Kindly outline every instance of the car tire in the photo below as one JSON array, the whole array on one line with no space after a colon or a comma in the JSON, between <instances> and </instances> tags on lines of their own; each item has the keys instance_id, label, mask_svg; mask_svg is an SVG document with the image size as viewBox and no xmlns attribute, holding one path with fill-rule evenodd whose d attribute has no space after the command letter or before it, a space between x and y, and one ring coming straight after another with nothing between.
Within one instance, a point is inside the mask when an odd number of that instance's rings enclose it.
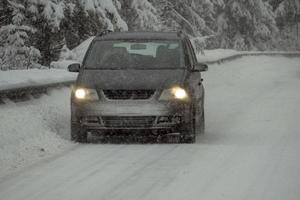
<instances>
[{"instance_id":1,"label":"car tire","mask_svg":"<svg viewBox=\"0 0 300 200\"><path fill-rule=\"evenodd\" d=\"M76 123L71 123L71 140L75 142L82 143L86 143L87 141L87 132L81 128L80 124Z\"/></svg>"},{"instance_id":2,"label":"car tire","mask_svg":"<svg viewBox=\"0 0 300 200\"><path fill-rule=\"evenodd\" d=\"M205 114L203 106L201 109L201 112L198 113L196 119L196 133L200 135L203 135L205 132Z\"/></svg>"},{"instance_id":3,"label":"car tire","mask_svg":"<svg viewBox=\"0 0 300 200\"><path fill-rule=\"evenodd\" d=\"M184 130L182 132L181 143L186 143L191 144L196 142L196 107L192 106L191 105L190 113L190 117L189 121L185 126Z\"/></svg>"},{"instance_id":4,"label":"car tire","mask_svg":"<svg viewBox=\"0 0 300 200\"><path fill-rule=\"evenodd\" d=\"M195 114L196 112L195 119L195 131L196 135L200 135L204 134L205 128L205 118L204 109L204 105L203 101L201 101L196 108Z\"/></svg>"},{"instance_id":5,"label":"car tire","mask_svg":"<svg viewBox=\"0 0 300 200\"><path fill-rule=\"evenodd\" d=\"M204 134L205 132L205 112L203 107L202 110L200 122L200 134Z\"/></svg>"}]
</instances>

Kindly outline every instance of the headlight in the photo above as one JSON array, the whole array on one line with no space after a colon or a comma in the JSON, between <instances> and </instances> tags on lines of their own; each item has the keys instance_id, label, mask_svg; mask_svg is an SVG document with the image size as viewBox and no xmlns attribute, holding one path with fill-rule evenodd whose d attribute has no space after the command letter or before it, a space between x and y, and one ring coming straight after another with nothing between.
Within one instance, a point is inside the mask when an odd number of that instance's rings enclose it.
<instances>
[{"instance_id":1,"label":"headlight","mask_svg":"<svg viewBox=\"0 0 300 200\"><path fill-rule=\"evenodd\" d=\"M168 100L175 99L184 100L188 99L188 95L185 89L184 89L180 87L173 87L175 88L168 89L163 91L160 97L160 100Z\"/></svg>"},{"instance_id":2,"label":"headlight","mask_svg":"<svg viewBox=\"0 0 300 200\"><path fill-rule=\"evenodd\" d=\"M175 87L177 88L173 88L172 91L173 94L175 98L180 99L185 99L187 98L187 94L185 90L179 87Z\"/></svg>"},{"instance_id":3,"label":"headlight","mask_svg":"<svg viewBox=\"0 0 300 200\"><path fill-rule=\"evenodd\" d=\"M86 97L86 93L85 89L77 89L75 92L75 97L78 99L84 99Z\"/></svg>"},{"instance_id":4,"label":"headlight","mask_svg":"<svg viewBox=\"0 0 300 200\"><path fill-rule=\"evenodd\" d=\"M97 91L93 89L79 88L75 90L75 95L76 99L83 100L96 100L100 99L98 97Z\"/></svg>"}]
</instances>

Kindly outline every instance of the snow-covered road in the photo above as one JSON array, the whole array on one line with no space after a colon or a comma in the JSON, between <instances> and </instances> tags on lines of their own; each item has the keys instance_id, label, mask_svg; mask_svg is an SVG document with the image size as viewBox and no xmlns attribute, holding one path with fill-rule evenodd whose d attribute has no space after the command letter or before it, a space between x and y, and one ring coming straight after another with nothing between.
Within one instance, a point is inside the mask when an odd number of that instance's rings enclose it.
<instances>
[{"instance_id":1,"label":"snow-covered road","mask_svg":"<svg viewBox=\"0 0 300 200\"><path fill-rule=\"evenodd\" d=\"M209 72L204 74L206 93L206 114L207 130L205 135L198 138L197 143L192 145L182 144L127 144L123 145L101 144L80 144L57 156L11 176L0 179L0 199L7 200L19 199L42 200L75 200L80 199L99 200L170 199L187 200L191 199L218 200L224 199L229 200L300 200L300 58L268 57L259 57L247 57L228 63L210 66Z\"/></svg>"}]
</instances>

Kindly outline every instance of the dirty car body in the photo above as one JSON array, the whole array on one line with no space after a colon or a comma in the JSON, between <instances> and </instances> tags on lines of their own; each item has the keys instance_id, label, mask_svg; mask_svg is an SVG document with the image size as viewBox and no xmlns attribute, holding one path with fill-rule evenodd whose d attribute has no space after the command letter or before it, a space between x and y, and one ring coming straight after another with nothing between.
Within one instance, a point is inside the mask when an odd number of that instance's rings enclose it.
<instances>
[{"instance_id":1,"label":"dirty car body","mask_svg":"<svg viewBox=\"0 0 300 200\"><path fill-rule=\"evenodd\" d=\"M205 65L197 63L195 54L189 39L181 33L146 33L127 32L125 33L111 33L94 39L85 56L82 66L74 65L69 66L69 71L79 71L78 79L72 89L71 102L71 137L78 142L86 142L88 133L107 135L117 132L124 132L125 136L129 132L135 132L149 136L162 136L174 133L179 133L180 141L187 142L194 142L197 127L201 127L198 131L203 132L204 124L204 90L200 72L207 70Z\"/></svg>"}]
</instances>

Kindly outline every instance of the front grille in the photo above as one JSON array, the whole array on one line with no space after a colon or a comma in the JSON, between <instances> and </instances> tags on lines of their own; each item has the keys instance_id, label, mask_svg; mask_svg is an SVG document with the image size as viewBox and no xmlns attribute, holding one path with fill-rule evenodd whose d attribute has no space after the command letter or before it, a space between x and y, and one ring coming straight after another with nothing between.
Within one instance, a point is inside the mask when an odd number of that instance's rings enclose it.
<instances>
[{"instance_id":1,"label":"front grille","mask_svg":"<svg viewBox=\"0 0 300 200\"><path fill-rule=\"evenodd\" d=\"M126 100L133 99L138 100L136 99L142 100L149 99L154 95L155 91L156 90L103 90L104 95L109 99L116 100Z\"/></svg>"},{"instance_id":2,"label":"front grille","mask_svg":"<svg viewBox=\"0 0 300 200\"><path fill-rule=\"evenodd\" d=\"M151 127L155 121L156 117L148 116L144 116L124 117L106 116L107 117L102 117L102 120L104 124L104 126L109 127L130 127Z\"/></svg>"}]
</instances>

